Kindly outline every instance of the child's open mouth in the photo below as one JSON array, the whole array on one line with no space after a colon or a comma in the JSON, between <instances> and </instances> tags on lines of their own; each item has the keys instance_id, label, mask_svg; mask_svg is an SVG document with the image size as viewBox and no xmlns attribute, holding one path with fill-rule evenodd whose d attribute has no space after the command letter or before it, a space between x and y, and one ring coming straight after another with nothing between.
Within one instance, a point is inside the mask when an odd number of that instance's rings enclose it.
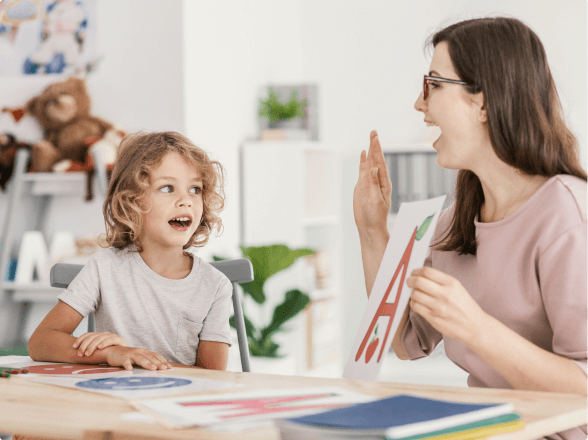
<instances>
[{"instance_id":1,"label":"child's open mouth","mask_svg":"<svg viewBox=\"0 0 588 440\"><path fill-rule=\"evenodd\" d=\"M192 222L192 220L188 217L182 216L184 217L177 217L169 221L170 226L176 230L183 231L187 230L190 226Z\"/></svg>"}]
</instances>

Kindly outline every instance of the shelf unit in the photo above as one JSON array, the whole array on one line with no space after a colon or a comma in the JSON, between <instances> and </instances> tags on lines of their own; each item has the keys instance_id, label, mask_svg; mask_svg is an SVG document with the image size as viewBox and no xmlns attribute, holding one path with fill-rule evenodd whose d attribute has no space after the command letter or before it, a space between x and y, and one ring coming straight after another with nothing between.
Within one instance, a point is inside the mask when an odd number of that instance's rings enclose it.
<instances>
[{"instance_id":1,"label":"shelf unit","mask_svg":"<svg viewBox=\"0 0 588 440\"><path fill-rule=\"evenodd\" d=\"M241 176L241 243L247 246L258 246L276 244L285 244L292 248L309 247L323 251L327 258L329 275L324 285L318 285L310 264L302 258L290 268L275 276L276 280L268 283L268 308L265 318L282 298L277 298L272 304L270 286L281 293L284 289L298 287L309 293L312 302L303 313L294 319L294 327L283 345L287 344L291 355L296 356L297 374L311 375L325 364L340 363L340 324L339 239L339 156L335 150L318 141L253 141L242 144L240 152ZM332 355L322 356L322 350L328 350ZM326 337L325 328L329 328L330 339Z\"/></svg>"},{"instance_id":2,"label":"shelf unit","mask_svg":"<svg viewBox=\"0 0 588 440\"><path fill-rule=\"evenodd\" d=\"M458 171L441 168L436 162L436 151L428 144L401 144L397 145L386 145L383 150L392 184L391 206L390 215L396 216L401 203L429 199L445 194L448 195L444 207L449 206L453 199L454 184Z\"/></svg>"},{"instance_id":3,"label":"shelf unit","mask_svg":"<svg viewBox=\"0 0 588 440\"><path fill-rule=\"evenodd\" d=\"M35 281L24 284L6 281L4 275L8 263L12 255L18 205L24 196L29 194L38 198L39 209L36 216L34 230L44 231L44 223L53 195L79 194L79 187L85 188L87 174L83 172L61 173L27 173L26 169L29 159L29 151L21 148L17 155L12 177L8 189L8 202L4 226L0 240L0 265L2 276L0 280L0 296L10 302L18 304L19 314L14 345L21 345L26 344L23 335L28 315L28 302L55 302L60 290L50 287L48 283L41 281ZM99 154L96 150L93 156L96 171L95 175L99 192L104 195L108 186L106 167Z\"/></svg>"}]
</instances>

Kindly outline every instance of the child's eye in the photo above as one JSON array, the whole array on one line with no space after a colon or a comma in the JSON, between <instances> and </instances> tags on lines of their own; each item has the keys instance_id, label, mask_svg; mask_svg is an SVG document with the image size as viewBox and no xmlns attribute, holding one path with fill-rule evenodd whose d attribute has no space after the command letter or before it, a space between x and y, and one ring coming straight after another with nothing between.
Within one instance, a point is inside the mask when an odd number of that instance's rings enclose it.
<instances>
[{"instance_id":1,"label":"child's eye","mask_svg":"<svg viewBox=\"0 0 588 440\"><path fill-rule=\"evenodd\" d=\"M196 186L190 189L190 192L194 194L200 194L202 190L200 187Z\"/></svg>"},{"instance_id":2,"label":"child's eye","mask_svg":"<svg viewBox=\"0 0 588 440\"><path fill-rule=\"evenodd\" d=\"M159 190L166 193L170 193L173 192L173 186L169 185L162 186Z\"/></svg>"}]
</instances>

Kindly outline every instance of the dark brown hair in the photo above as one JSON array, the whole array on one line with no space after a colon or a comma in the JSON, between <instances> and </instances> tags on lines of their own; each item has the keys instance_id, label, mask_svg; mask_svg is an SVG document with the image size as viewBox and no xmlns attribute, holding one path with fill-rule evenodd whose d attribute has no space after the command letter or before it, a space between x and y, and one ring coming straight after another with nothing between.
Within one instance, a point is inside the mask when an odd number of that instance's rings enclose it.
<instances>
[{"instance_id":1,"label":"dark brown hair","mask_svg":"<svg viewBox=\"0 0 588 440\"><path fill-rule=\"evenodd\" d=\"M138 251L142 250L139 237L143 224L142 217L143 211L141 201L149 193L149 170L159 165L167 153L176 152L197 168L202 180L203 213L200 224L188 242L183 246L184 250L192 246L201 247L207 242L212 231L216 227L220 234L222 222L218 214L224 207L224 170L220 163L209 158L205 151L196 146L184 136L175 132L167 132L139 133L127 136L122 140L114 167L103 209L106 228L106 245L121 249L134 244Z\"/></svg>"},{"instance_id":2,"label":"dark brown hair","mask_svg":"<svg viewBox=\"0 0 588 440\"><path fill-rule=\"evenodd\" d=\"M499 17L466 20L449 26L435 33L425 44L430 47L445 41L448 45L449 54L456 72L461 80L470 84L465 89L470 93L483 93L491 144L498 158L528 175L539 175L549 177L559 174L570 174L586 180L586 173L580 165L578 142L565 123L559 98L548 64L545 50L538 36L527 26L517 19ZM484 201L484 195L480 181L474 173L468 170L459 170L455 190L455 211L450 225L442 238L433 244L435 250L456 251L460 254L476 254L476 244L474 220Z\"/></svg>"}]
</instances>

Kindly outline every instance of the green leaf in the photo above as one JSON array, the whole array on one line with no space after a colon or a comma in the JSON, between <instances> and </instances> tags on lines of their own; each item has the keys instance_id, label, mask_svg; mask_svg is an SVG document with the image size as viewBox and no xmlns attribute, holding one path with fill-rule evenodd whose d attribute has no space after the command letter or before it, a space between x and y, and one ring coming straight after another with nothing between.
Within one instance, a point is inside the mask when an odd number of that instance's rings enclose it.
<instances>
[{"instance_id":1,"label":"green leaf","mask_svg":"<svg viewBox=\"0 0 588 440\"><path fill-rule=\"evenodd\" d=\"M251 261L254 273L254 280L249 283L243 283L241 286L245 294L249 294L257 303L263 304L267 298L264 292L264 283L273 275L289 267L300 257L314 254L316 250L308 248L292 249L285 245L278 244L269 246L251 247L240 246L243 256Z\"/></svg>"},{"instance_id":2,"label":"green leaf","mask_svg":"<svg viewBox=\"0 0 588 440\"><path fill-rule=\"evenodd\" d=\"M253 339L249 341L249 349L252 356L272 358L277 358L281 357L278 353L279 345L274 342L269 338L259 340Z\"/></svg>"},{"instance_id":3,"label":"green leaf","mask_svg":"<svg viewBox=\"0 0 588 440\"><path fill-rule=\"evenodd\" d=\"M270 324L261 330L262 339L270 336L274 333L280 330L282 325L306 308L311 301L309 295L297 289L293 289L286 292L284 301L275 308L273 314Z\"/></svg>"},{"instance_id":4,"label":"green leaf","mask_svg":"<svg viewBox=\"0 0 588 440\"><path fill-rule=\"evenodd\" d=\"M229 259L227 258L226 258L218 256L213 255L213 261L224 261Z\"/></svg>"},{"instance_id":5,"label":"green leaf","mask_svg":"<svg viewBox=\"0 0 588 440\"><path fill-rule=\"evenodd\" d=\"M258 112L259 116L267 119L271 122L276 122L280 120L285 120L292 119L304 116L304 108L307 102L298 100L297 95L297 90L292 91L289 99L286 103L282 103L279 99L278 93L270 87L268 93L268 98L265 100L260 100Z\"/></svg>"},{"instance_id":6,"label":"green leaf","mask_svg":"<svg viewBox=\"0 0 588 440\"><path fill-rule=\"evenodd\" d=\"M424 221L417 231L415 239L418 241L419 240L424 236L434 216L434 214L425 219Z\"/></svg>"}]
</instances>

